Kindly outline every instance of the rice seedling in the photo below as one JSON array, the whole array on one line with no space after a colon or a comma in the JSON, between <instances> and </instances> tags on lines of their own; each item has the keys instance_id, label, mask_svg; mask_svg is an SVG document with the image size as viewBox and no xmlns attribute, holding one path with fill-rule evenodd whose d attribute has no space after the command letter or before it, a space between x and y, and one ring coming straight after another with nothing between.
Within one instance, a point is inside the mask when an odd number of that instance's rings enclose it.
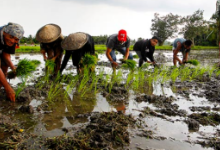
<instances>
[{"instance_id":1,"label":"rice seedling","mask_svg":"<svg viewBox=\"0 0 220 150\"><path fill-rule=\"evenodd\" d=\"M129 87L130 84L133 79L134 74L131 72L127 75L126 86L126 88Z\"/></svg>"},{"instance_id":2,"label":"rice seedling","mask_svg":"<svg viewBox=\"0 0 220 150\"><path fill-rule=\"evenodd\" d=\"M171 73L170 77L173 82L175 82L177 78L179 75L179 70L176 66L176 68L172 69L172 73Z\"/></svg>"},{"instance_id":3,"label":"rice seedling","mask_svg":"<svg viewBox=\"0 0 220 150\"><path fill-rule=\"evenodd\" d=\"M140 67L143 69L147 68L152 64L148 63L145 63Z\"/></svg>"},{"instance_id":4,"label":"rice seedling","mask_svg":"<svg viewBox=\"0 0 220 150\"><path fill-rule=\"evenodd\" d=\"M53 74L55 66L56 66L55 62L52 60L46 60L46 74Z\"/></svg>"},{"instance_id":5,"label":"rice seedling","mask_svg":"<svg viewBox=\"0 0 220 150\"><path fill-rule=\"evenodd\" d=\"M16 69L16 75L19 76L23 76L28 75L32 72L36 70L36 68L39 63L38 61L34 60L23 59L19 61L18 66Z\"/></svg>"},{"instance_id":6,"label":"rice seedling","mask_svg":"<svg viewBox=\"0 0 220 150\"><path fill-rule=\"evenodd\" d=\"M88 53L86 53L84 57L83 57L81 61L84 68L86 67L90 69L92 71L94 71L95 67L96 63L97 65L98 58L96 56L92 55L91 55Z\"/></svg>"},{"instance_id":7,"label":"rice seedling","mask_svg":"<svg viewBox=\"0 0 220 150\"><path fill-rule=\"evenodd\" d=\"M122 68L129 69L130 71L134 71L136 67L136 62L133 60L128 60L130 59L126 60L124 64L122 64Z\"/></svg>"},{"instance_id":8,"label":"rice seedling","mask_svg":"<svg viewBox=\"0 0 220 150\"><path fill-rule=\"evenodd\" d=\"M139 56L137 55L133 55L133 58L139 58Z\"/></svg>"},{"instance_id":9,"label":"rice seedling","mask_svg":"<svg viewBox=\"0 0 220 150\"><path fill-rule=\"evenodd\" d=\"M196 66L200 64L198 60L194 59L190 60L189 59L186 63L192 64L192 65Z\"/></svg>"},{"instance_id":10,"label":"rice seedling","mask_svg":"<svg viewBox=\"0 0 220 150\"><path fill-rule=\"evenodd\" d=\"M191 79L191 68L187 67L183 67L185 68L181 68L180 71L180 77L181 81L183 81L187 80L188 79L186 78Z\"/></svg>"},{"instance_id":11,"label":"rice seedling","mask_svg":"<svg viewBox=\"0 0 220 150\"><path fill-rule=\"evenodd\" d=\"M56 99L54 98L58 98L56 97L60 94L60 90L61 84L57 83L53 83L53 81L50 86L50 88L48 92L48 97L47 98L49 102L52 102Z\"/></svg>"},{"instance_id":12,"label":"rice seedling","mask_svg":"<svg viewBox=\"0 0 220 150\"><path fill-rule=\"evenodd\" d=\"M25 77L25 80L20 84L19 85L16 90L15 93L15 98L17 98L21 92L26 86L27 77L26 79Z\"/></svg>"},{"instance_id":13,"label":"rice seedling","mask_svg":"<svg viewBox=\"0 0 220 150\"><path fill-rule=\"evenodd\" d=\"M32 62L36 65L40 65L42 63L38 60L31 60L31 62Z\"/></svg>"}]
</instances>

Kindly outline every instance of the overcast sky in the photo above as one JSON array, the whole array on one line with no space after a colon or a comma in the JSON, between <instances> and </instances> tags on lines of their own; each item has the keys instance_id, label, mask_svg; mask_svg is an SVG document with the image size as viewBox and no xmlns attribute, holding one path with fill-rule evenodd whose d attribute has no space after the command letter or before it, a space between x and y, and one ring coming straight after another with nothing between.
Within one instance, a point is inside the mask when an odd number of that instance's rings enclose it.
<instances>
[{"instance_id":1,"label":"overcast sky","mask_svg":"<svg viewBox=\"0 0 220 150\"><path fill-rule=\"evenodd\" d=\"M55 23L61 27L63 35L67 35L76 32L86 32L93 36L106 34L109 35L116 33L121 29L127 30L128 36L132 39L137 39L138 37L147 38L152 37L150 29L151 25L151 21L154 17L154 13L158 13L162 16L171 13L183 16L192 15L197 9L204 10L204 19L209 20L216 8L216 0L0 0L1 25L5 25L9 22L13 22L21 24L25 31L25 36L31 35L35 35L38 29L44 25L50 23Z\"/></svg>"}]
</instances>

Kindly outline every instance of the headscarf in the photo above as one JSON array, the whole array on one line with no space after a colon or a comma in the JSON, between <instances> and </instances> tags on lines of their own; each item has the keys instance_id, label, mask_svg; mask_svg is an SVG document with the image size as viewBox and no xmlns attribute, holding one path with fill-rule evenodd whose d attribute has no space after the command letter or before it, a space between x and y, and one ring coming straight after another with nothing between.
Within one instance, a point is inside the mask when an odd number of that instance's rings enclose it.
<instances>
[{"instance_id":1,"label":"headscarf","mask_svg":"<svg viewBox=\"0 0 220 150\"><path fill-rule=\"evenodd\" d=\"M8 25L5 26L3 30L4 32L9 34L13 36L18 38L19 40L23 37L24 31L22 26L18 24L9 22Z\"/></svg>"}]
</instances>

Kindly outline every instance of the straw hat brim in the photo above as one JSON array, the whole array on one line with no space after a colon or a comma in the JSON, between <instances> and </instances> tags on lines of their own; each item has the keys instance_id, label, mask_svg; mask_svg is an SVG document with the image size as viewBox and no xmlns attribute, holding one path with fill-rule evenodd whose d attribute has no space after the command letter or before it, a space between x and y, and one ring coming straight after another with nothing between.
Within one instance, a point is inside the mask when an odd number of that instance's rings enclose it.
<instances>
[{"instance_id":1,"label":"straw hat brim","mask_svg":"<svg viewBox=\"0 0 220 150\"><path fill-rule=\"evenodd\" d=\"M81 32L79 32L75 33L69 34L66 38L65 37L61 44L62 48L66 50L77 50L83 47L86 43L88 41L87 36L86 34Z\"/></svg>"},{"instance_id":2,"label":"straw hat brim","mask_svg":"<svg viewBox=\"0 0 220 150\"><path fill-rule=\"evenodd\" d=\"M58 25L54 24L48 24L42 27L37 31L36 38L39 42L44 43L50 43L58 39L61 35L61 29Z\"/></svg>"}]
</instances>

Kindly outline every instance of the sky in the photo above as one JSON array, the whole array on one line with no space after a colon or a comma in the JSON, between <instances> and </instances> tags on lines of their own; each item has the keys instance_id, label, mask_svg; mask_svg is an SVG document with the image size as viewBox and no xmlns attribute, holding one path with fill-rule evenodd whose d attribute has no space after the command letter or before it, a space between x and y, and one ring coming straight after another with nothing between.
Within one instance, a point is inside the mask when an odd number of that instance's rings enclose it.
<instances>
[{"instance_id":1,"label":"sky","mask_svg":"<svg viewBox=\"0 0 220 150\"><path fill-rule=\"evenodd\" d=\"M79 32L84 32L93 36L104 35L109 35L117 33L121 29L125 29L128 35L131 39L146 38L151 38L152 36L150 29L152 23L151 21L154 17L154 13L159 13L161 17L170 13L184 16L191 15L199 9L204 11L204 19L208 21L214 12L215 14L216 6L216 0L0 0L1 8L0 7L1 21L0 26L6 25L9 22L13 22L22 25L25 31L24 36L35 35L39 28L49 23L53 23L59 25L62 30L62 34L66 36L72 33Z\"/></svg>"}]
</instances>

